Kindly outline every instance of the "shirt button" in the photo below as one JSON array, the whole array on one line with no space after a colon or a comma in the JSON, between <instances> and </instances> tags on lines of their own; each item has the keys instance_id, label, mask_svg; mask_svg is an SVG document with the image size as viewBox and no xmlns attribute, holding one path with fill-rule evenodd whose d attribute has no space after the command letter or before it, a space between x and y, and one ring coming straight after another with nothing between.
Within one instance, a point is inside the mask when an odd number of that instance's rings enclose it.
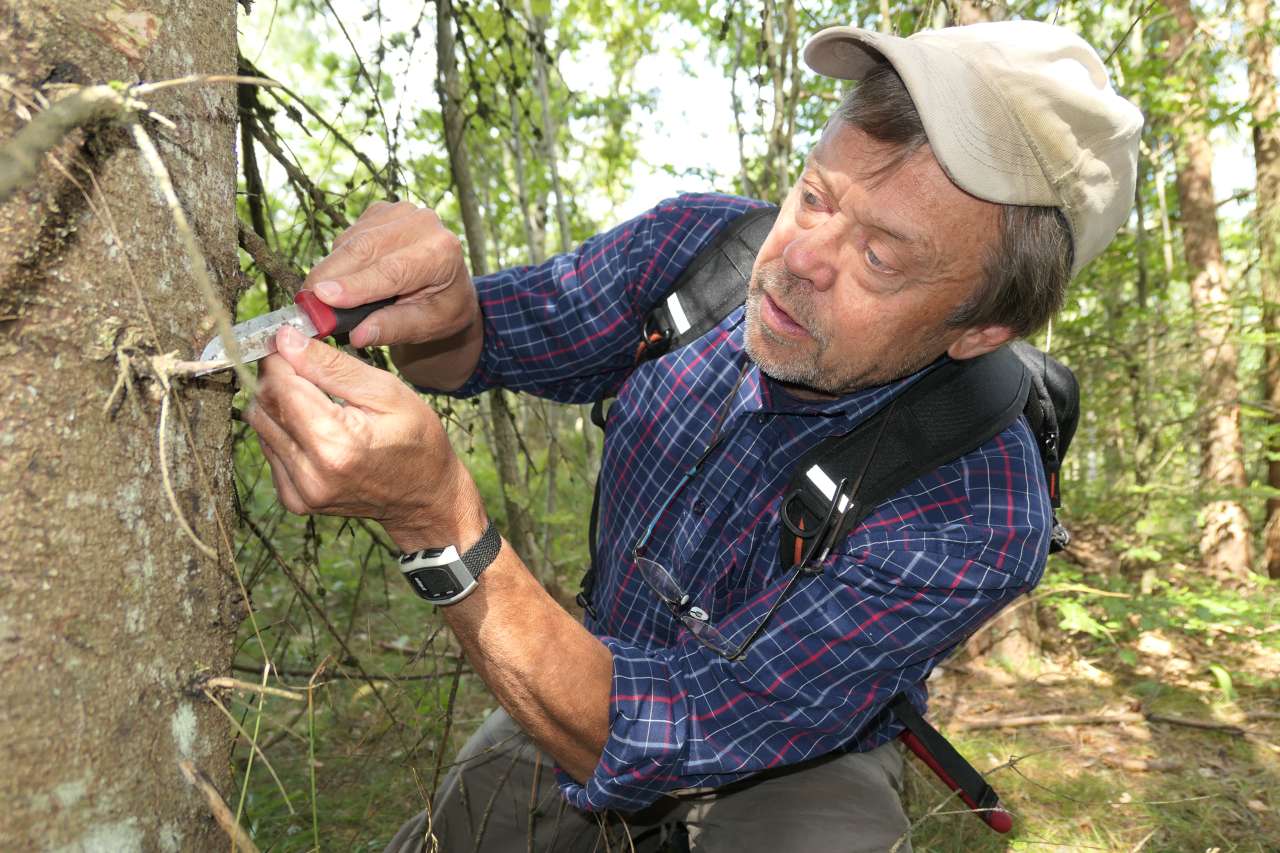
<instances>
[{"instance_id":1,"label":"shirt button","mask_svg":"<svg viewBox=\"0 0 1280 853\"><path fill-rule=\"evenodd\" d=\"M755 416L756 423L763 426L768 422L768 416L763 413L757 413Z\"/></svg>"},{"instance_id":2,"label":"shirt button","mask_svg":"<svg viewBox=\"0 0 1280 853\"><path fill-rule=\"evenodd\" d=\"M702 516L707 510L707 502L700 497L695 499L692 505L692 511L695 515Z\"/></svg>"}]
</instances>

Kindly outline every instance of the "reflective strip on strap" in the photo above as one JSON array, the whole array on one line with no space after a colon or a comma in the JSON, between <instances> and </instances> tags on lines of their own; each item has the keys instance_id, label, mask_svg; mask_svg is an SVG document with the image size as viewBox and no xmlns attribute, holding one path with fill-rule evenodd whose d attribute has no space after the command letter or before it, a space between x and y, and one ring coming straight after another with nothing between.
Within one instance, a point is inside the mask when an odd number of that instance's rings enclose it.
<instances>
[{"instance_id":1,"label":"reflective strip on strap","mask_svg":"<svg viewBox=\"0 0 1280 853\"><path fill-rule=\"evenodd\" d=\"M836 484L818 465L813 465L806 473L807 479L829 500L833 500L835 496ZM844 512L849 506L849 496L842 496L838 508L838 512Z\"/></svg>"},{"instance_id":2,"label":"reflective strip on strap","mask_svg":"<svg viewBox=\"0 0 1280 853\"><path fill-rule=\"evenodd\" d=\"M667 307L675 327L677 334L683 334L691 328L691 324L676 293L672 293L666 301Z\"/></svg>"}]
</instances>

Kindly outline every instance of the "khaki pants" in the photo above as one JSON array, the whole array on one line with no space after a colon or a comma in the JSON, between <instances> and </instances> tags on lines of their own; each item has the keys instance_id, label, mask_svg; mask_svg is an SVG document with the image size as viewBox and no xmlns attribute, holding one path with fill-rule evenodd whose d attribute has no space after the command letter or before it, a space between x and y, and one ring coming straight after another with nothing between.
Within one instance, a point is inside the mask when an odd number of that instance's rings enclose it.
<instances>
[{"instance_id":1,"label":"khaki pants","mask_svg":"<svg viewBox=\"0 0 1280 853\"><path fill-rule=\"evenodd\" d=\"M463 748L438 793L432 814L423 812L404 825L386 848L386 853L429 851L495 853L628 851L644 837L654 837L666 823L682 822L688 827L690 846L695 853L787 853L793 851L880 853L893 849L909 828L898 794L901 783L902 754L896 741L867 752L829 756L703 794L664 798L647 810L629 815L584 813L568 806L558 792L551 759L541 752L503 710L493 712ZM911 853L909 840L903 840L897 851Z\"/></svg>"}]
</instances>

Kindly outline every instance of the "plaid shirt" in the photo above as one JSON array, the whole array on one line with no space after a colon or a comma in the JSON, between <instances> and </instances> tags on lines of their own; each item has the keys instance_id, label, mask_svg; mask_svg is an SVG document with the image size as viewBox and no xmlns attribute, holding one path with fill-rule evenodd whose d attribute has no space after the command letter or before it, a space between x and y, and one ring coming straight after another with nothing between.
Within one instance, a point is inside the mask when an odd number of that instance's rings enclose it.
<instances>
[{"instance_id":1,"label":"plaid shirt","mask_svg":"<svg viewBox=\"0 0 1280 853\"><path fill-rule=\"evenodd\" d=\"M937 662L1003 607L1038 583L1046 561L1051 512L1035 440L1023 419L980 448L918 480L869 515L830 555L821 574L802 577L740 661L730 663L696 641L643 580L630 551L695 458L706 449L717 413L727 406L719 445L658 521L647 555L667 568L720 630L740 642L758 623L788 578L779 563L779 505L795 463L819 440L848 431L906 387L915 376L822 403L794 399L761 374L744 353L742 308L696 342L636 368L634 361L644 319L692 259L726 222L760 202L724 195L686 195L670 201L539 266L508 270L477 280L487 337L480 365L460 396L498 385L566 402L586 403L614 393L602 463L595 609L585 624L613 652L611 727L600 764L584 786L560 774L565 797L580 809L633 811L676 789L720 786L768 768L793 764L841 749L867 750L897 735L899 727L882 709L893 695L906 690L923 707L923 681ZM730 401L744 364L748 370Z\"/></svg>"}]
</instances>

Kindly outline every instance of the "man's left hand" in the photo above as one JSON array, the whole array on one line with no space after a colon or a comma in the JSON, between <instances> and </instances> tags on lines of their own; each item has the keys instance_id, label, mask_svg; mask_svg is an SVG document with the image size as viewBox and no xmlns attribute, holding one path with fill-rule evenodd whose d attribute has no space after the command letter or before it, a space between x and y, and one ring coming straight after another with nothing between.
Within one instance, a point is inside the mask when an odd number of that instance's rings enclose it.
<instances>
[{"instance_id":1,"label":"man's left hand","mask_svg":"<svg viewBox=\"0 0 1280 853\"><path fill-rule=\"evenodd\" d=\"M245 418L258 433L281 503L291 512L369 518L380 522L402 550L470 542L483 531L484 510L473 481L452 450L439 418L421 398L397 378L286 327L277 336L278 353L261 361L258 395ZM329 395L345 402L336 404Z\"/></svg>"}]
</instances>

